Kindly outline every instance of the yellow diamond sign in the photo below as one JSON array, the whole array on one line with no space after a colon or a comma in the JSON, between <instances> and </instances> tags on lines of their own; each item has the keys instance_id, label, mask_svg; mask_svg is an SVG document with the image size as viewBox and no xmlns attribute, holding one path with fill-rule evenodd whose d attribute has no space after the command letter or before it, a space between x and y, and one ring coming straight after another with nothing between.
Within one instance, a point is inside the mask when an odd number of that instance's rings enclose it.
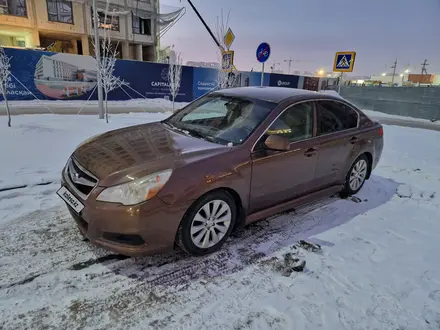
<instances>
[{"instance_id":1,"label":"yellow diamond sign","mask_svg":"<svg viewBox=\"0 0 440 330\"><path fill-rule=\"evenodd\" d=\"M225 44L227 47L229 49L235 39L235 36L232 31L230 27L224 37L224 40Z\"/></svg>"}]
</instances>

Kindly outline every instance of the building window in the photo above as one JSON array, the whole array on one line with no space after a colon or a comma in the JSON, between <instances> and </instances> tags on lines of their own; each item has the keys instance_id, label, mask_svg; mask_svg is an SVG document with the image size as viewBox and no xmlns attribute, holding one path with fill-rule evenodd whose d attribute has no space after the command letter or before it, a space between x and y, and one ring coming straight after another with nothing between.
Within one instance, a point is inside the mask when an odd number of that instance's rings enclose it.
<instances>
[{"instance_id":1,"label":"building window","mask_svg":"<svg viewBox=\"0 0 440 330\"><path fill-rule=\"evenodd\" d=\"M0 0L0 14L19 16L26 17L27 15L26 4L26 0Z\"/></svg>"},{"instance_id":2,"label":"building window","mask_svg":"<svg viewBox=\"0 0 440 330\"><path fill-rule=\"evenodd\" d=\"M132 19L133 33L137 34L150 35L151 35L151 19L145 19L140 17L133 14L132 15Z\"/></svg>"},{"instance_id":3,"label":"building window","mask_svg":"<svg viewBox=\"0 0 440 330\"><path fill-rule=\"evenodd\" d=\"M25 40L23 39L16 39L16 46L21 47L25 47L26 45Z\"/></svg>"},{"instance_id":4,"label":"building window","mask_svg":"<svg viewBox=\"0 0 440 330\"><path fill-rule=\"evenodd\" d=\"M104 28L109 28L113 31L120 31L119 21L119 17L115 16L107 15L107 17L106 18L104 13L98 12L99 28L106 29ZM92 27L94 27L94 21L93 8L91 8L92 16L91 14L92 20Z\"/></svg>"},{"instance_id":5,"label":"building window","mask_svg":"<svg viewBox=\"0 0 440 330\"><path fill-rule=\"evenodd\" d=\"M49 21L73 24L73 16L72 3L71 1L57 0L47 0L48 18Z\"/></svg>"}]
</instances>

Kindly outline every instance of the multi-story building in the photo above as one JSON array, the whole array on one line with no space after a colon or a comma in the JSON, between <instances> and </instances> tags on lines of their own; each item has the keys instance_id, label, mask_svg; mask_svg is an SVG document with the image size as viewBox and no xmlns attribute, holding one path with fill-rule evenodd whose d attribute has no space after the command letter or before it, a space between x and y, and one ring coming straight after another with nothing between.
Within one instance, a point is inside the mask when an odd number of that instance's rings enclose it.
<instances>
[{"instance_id":1,"label":"multi-story building","mask_svg":"<svg viewBox=\"0 0 440 330\"><path fill-rule=\"evenodd\" d=\"M91 0L0 0L0 45L6 47L12 47L34 49L46 49L55 43L59 52L84 55L94 55L93 43L93 29ZM125 59L132 59L144 61L155 61L159 34L157 30L158 14L158 0L110 0L110 6L105 17L106 2L98 0L99 23L100 27L110 27L112 42L118 43L119 57Z\"/></svg>"}]
</instances>

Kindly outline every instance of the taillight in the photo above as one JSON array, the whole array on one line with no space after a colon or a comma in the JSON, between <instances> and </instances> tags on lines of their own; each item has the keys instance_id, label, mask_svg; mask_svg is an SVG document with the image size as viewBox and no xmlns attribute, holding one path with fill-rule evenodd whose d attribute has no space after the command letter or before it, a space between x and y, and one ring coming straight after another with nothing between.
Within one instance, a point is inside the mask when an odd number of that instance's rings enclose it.
<instances>
[{"instance_id":1,"label":"taillight","mask_svg":"<svg viewBox=\"0 0 440 330\"><path fill-rule=\"evenodd\" d=\"M383 128L384 127L380 126L378 132L381 137L383 136L384 132L383 133Z\"/></svg>"}]
</instances>

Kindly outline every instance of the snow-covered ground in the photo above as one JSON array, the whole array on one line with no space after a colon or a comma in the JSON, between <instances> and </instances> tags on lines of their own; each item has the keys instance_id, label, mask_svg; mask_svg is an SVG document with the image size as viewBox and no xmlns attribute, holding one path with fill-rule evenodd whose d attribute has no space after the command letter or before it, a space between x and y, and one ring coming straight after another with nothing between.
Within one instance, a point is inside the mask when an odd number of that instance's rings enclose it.
<instances>
[{"instance_id":1,"label":"snow-covered ground","mask_svg":"<svg viewBox=\"0 0 440 330\"><path fill-rule=\"evenodd\" d=\"M31 101L10 101L11 112L13 115L30 114L98 114L98 101L64 100L53 101L43 100L35 100ZM108 101L108 109L109 113L149 112L162 112L173 111L172 102L163 98L149 99L142 98L138 99L133 99L125 101ZM177 109L186 105L188 103L182 102L175 102L175 108ZM0 102L0 109L4 109L4 102ZM4 110L0 110L1 114Z\"/></svg>"},{"instance_id":2,"label":"snow-covered ground","mask_svg":"<svg viewBox=\"0 0 440 330\"><path fill-rule=\"evenodd\" d=\"M11 111L12 115L31 114L97 114L98 101L57 101L35 100L33 101L10 101ZM151 99L140 98L126 101L109 101L108 104L109 113L148 112L146 113L166 112L173 111L172 103L168 100L159 98ZM432 124L430 120L418 118L413 118L390 114L369 110L362 110L369 116L379 119L387 119L399 121L405 121L410 120L421 123ZM341 97L336 91L330 90L319 91L322 93L329 94L334 96ZM175 102L175 110L189 104L184 102ZM1 109L4 109L4 103L0 101L0 114L3 114ZM433 123L440 127L440 120Z\"/></svg>"},{"instance_id":3,"label":"snow-covered ground","mask_svg":"<svg viewBox=\"0 0 440 330\"><path fill-rule=\"evenodd\" d=\"M15 116L12 129L6 129L5 117L0 117L0 189L23 184L28 188L0 192L0 328L9 329L149 329L387 329L440 329L440 155L440 132L385 125L385 146L382 158L372 177L355 199L330 198L303 209L254 224L232 237L220 252L201 258L189 257L178 251L169 254L142 258L123 258L97 248L82 240L66 208L55 194L59 181L60 171L72 150L84 139L106 130L165 118L167 113L112 115L108 125L92 116L59 116L47 115ZM288 272L283 259L296 256L307 261L304 272ZM294 246L300 238L322 245L322 251L312 252ZM41 182L54 182L40 187Z\"/></svg>"},{"instance_id":4,"label":"snow-covered ground","mask_svg":"<svg viewBox=\"0 0 440 330\"><path fill-rule=\"evenodd\" d=\"M13 108L15 107L17 108L28 107L32 106L33 107L66 108L92 108L96 109L98 105L98 101L94 100L85 101L83 100L34 100L32 101L9 101L9 105ZM137 99L133 99L124 101L108 101L108 106L111 107L115 106L120 107L126 107L130 108L135 107L145 108L157 110L158 109L163 109L172 110L172 102L168 100L160 98L150 99L142 98ZM177 102L174 104L178 107L188 103L182 102ZM3 102L0 103L3 105Z\"/></svg>"}]
</instances>

